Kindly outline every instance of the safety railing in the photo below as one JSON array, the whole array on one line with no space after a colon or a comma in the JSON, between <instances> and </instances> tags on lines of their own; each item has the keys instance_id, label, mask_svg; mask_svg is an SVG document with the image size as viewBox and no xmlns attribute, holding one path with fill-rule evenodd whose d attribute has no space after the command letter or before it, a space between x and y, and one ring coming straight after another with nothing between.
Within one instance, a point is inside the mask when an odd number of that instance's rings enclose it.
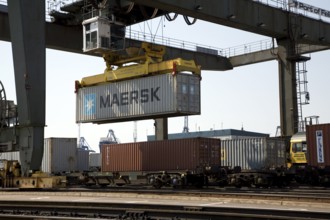
<instances>
[{"instance_id":1,"label":"safety railing","mask_svg":"<svg viewBox=\"0 0 330 220\"><path fill-rule=\"evenodd\" d=\"M266 39L249 43L236 46L232 47L229 47L222 50L222 55L226 57L230 57L242 55L271 49L275 47L277 47L276 42L269 38L270 39Z\"/></svg>"},{"instance_id":2,"label":"safety railing","mask_svg":"<svg viewBox=\"0 0 330 220\"><path fill-rule=\"evenodd\" d=\"M213 47L196 43L166 37L154 35L134 30L126 30L126 37L131 39L148 42L176 48L188 50L193 51L197 51L197 48L204 48L206 52L207 50L212 51L216 55L220 55L218 51L220 51L223 49L219 48Z\"/></svg>"},{"instance_id":3,"label":"safety railing","mask_svg":"<svg viewBox=\"0 0 330 220\"><path fill-rule=\"evenodd\" d=\"M160 36L150 34L133 30L126 30L126 38L142 41L153 43L176 48L192 51L205 53L215 55L230 57L251 53L265 50L270 49L274 47L272 39L266 39L259 41L254 42L233 47L229 47L224 49L191 42Z\"/></svg>"}]
</instances>

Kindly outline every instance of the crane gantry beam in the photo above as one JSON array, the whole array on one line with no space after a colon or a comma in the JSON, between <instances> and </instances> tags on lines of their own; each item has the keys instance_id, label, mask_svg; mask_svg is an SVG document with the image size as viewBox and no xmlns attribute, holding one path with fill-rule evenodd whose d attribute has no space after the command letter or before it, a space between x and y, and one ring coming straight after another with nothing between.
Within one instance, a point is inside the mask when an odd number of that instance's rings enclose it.
<instances>
[{"instance_id":1,"label":"crane gantry beam","mask_svg":"<svg viewBox=\"0 0 330 220\"><path fill-rule=\"evenodd\" d=\"M274 47L276 48L267 49L254 52L247 53L230 57L229 56L229 60L233 68L241 66L259 63L278 59L278 55L279 51L278 52L278 47ZM301 54L310 54L310 53L322 51L330 49L328 46L315 45L311 45L299 44L298 47L301 48L300 51Z\"/></svg>"},{"instance_id":2,"label":"crane gantry beam","mask_svg":"<svg viewBox=\"0 0 330 220\"><path fill-rule=\"evenodd\" d=\"M46 47L52 49L76 53L84 54L82 50L83 46L83 36L81 26L80 28L76 27L65 26L48 22L46 22ZM166 49L166 59L174 59L178 57L182 57L188 60L190 59L198 61L198 64L201 65L203 70L218 70L220 71L229 70L233 68L228 59L228 58L212 54L182 49L168 46ZM0 40L7 41L11 41L9 24L8 13L4 11L0 12ZM126 39L126 45L132 47L141 47L142 41L131 39ZM101 54L94 54L97 56L101 56Z\"/></svg>"},{"instance_id":3,"label":"crane gantry beam","mask_svg":"<svg viewBox=\"0 0 330 220\"><path fill-rule=\"evenodd\" d=\"M291 29L290 25L292 16L295 16L299 26L299 32L301 37L297 40L301 43L316 45L330 45L330 23L297 14L291 13L289 11L276 8L250 0L181 0L130 0L133 2L150 7L159 8L166 11L189 16L202 20L246 31L279 39L285 38L289 38L289 33Z\"/></svg>"}]
</instances>

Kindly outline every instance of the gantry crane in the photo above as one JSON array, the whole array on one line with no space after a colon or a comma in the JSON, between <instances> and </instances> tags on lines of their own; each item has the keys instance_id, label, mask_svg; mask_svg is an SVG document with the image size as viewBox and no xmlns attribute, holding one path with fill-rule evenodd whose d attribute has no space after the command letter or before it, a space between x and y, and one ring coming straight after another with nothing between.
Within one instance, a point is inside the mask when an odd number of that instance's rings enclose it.
<instances>
[{"instance_id":1,"label":"gantry crane","mask_svg":"<svg viewBox=\"0 0 330 220\"><path fill-rule=\"evenodd\" d=\"M99 148L101 153L102 151L102 145L107 144L116 144L120 143L118 138L116 136L114 132L114 130L110 129L109 128L108 133L106 137L101 137L99 143Z\"/></svg>"}]
</instances>

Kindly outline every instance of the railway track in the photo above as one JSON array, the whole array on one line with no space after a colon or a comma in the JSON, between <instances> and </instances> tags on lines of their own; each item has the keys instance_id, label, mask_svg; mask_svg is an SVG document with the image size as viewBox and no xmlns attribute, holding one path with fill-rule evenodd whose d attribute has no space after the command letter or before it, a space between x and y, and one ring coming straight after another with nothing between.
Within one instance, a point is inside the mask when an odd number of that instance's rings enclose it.
<instances>
[{"instance_id":1,"label":"railway track","mask_svg":"<svg viewBox=\"0 0 330 220\"><path fill-rule=\"evenodd\" d=\"M90 189L74 188L56 191L52 190L33 191L7 190L0 191L0 219L80 219L84 218L91 219L153 219L163 220L168 219L226 219L230 220L237 219L329 219L330 213L330 191L326 189L315 188L279 189L274 190L256 189L226 189L214 188L202 190L182 190L164 189L160 190L142 189L134 189L117 187L102 189Z\"/></svg>"},{"instance_id":2,"label":"railway track","mask_svg":"<svg viewBox=\"0 0 330 220\"><path fill-rule=\"evenodd\" d=\"M240 219L289 219L311 220L316 219L320 220L329 218L329 213L316 211L301 211L291 210L269 209L236 208L232 207L208 207L167 205L155 205L112 203L110 206L109 203L99 203L95 205L91 205L91 203L82 202L78 203L64 202L34 202L12 202L0 203L0 219L86 219L145 219L151 220L156 219L160 220L171 219L197 219L201 220L206 219L223 219L227 220Z\"/></svg>"},{"instance_id":3,"label":"railway track","mask_svg":"<svg viewBox=\"0 0 330 220\"><path fill-rule=\"evenodd\" d=\"M45 194L50 193L54 195L57 194L59 195L67 193L76 193L82 195L92 193L99 194L107 194L114 193L129 194L133 193L138 195L149 194L147 195L170 196L184 196L216 198L232 198L265 199L278 200L315 202L330 203L330 188L318 187L306 187L269 189L243 188L228 187L226 188L212 187L201 189L176 189L170 188L156 189L139 185L141 186L121 187L105 187L107 188L99 187L77 187L61 189L44 189L37 191L32 191L36 194ZM32 192L30 190L25 190L12 188L10 189L0 189L0 195L8 193L12 193L19 192L19 194L30 193Z\"/></svg>"}]
</instances>

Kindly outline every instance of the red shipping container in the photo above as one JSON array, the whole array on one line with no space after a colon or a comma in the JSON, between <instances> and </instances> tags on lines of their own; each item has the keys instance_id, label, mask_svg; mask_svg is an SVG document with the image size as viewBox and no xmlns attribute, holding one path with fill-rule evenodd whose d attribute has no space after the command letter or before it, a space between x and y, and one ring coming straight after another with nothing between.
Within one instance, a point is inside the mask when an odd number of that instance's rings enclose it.
<instances>
[{"instance_id":1,"label":"red shipping container","mask_svg":"<svg viewBox=\"0 0 330 220\"><path fill-rule=\"evenodd\" d=\"M195 170L197 167L207 165L220 165L220 139L204 138L192 138L190 139L168 140L119 144L102 145L102 171L107 172L112 172L155 171Z\"/></svg>"},{"instance_id":2,"label":"red shipping container","mask_svg":"<svg viewBox=\"0 0 330 220\"><path fill-rule=\"evenodd\" d=\"M306 127L306 132L307 144L308 148L307 155L308 164L314 166L322 167L326 166L330 166L330 124L318 124L316 125L311 125Z\"/></svg>"}]
</instances>

